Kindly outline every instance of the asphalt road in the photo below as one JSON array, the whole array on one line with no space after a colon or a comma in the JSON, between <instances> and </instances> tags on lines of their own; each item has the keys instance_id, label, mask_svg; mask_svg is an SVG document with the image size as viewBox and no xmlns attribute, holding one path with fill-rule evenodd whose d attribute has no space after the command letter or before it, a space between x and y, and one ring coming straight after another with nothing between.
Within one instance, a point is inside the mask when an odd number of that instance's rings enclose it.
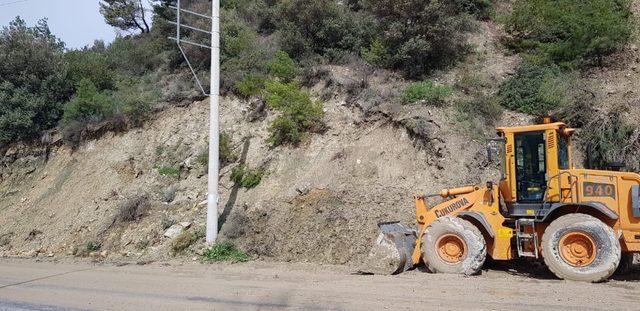
<instances>
[{"instance_id":1,"label":"asphalt road","mask_svg":"<svg viewBox=\"0 0 640 311\"><path fill-rule=\"evenodd\" d=\"M354 275L347 267L257 262L234 264L205 265L196 263L179 264L121 265L108 264L36 262L32 260L13 260L1 259L0 264L0 310L283 310L434 310L505 310L509 309L546 310L631 310L640 308L640 282L636 280L615 280L601 284L593 284L561 281L544 274L531 276L507 269L486 271L480 276L470 277L428 274L417 270L396 276L370 276Z\"/></svg>"}]
</instances>

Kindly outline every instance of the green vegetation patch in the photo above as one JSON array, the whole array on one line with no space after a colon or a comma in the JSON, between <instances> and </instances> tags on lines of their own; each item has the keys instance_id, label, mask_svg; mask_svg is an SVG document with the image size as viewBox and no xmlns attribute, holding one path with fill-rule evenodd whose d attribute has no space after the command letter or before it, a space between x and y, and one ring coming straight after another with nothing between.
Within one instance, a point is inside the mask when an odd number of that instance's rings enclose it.
<instances>
[{"instance_id":1,"label":"green vegetation patch","mask_svg":"<svg viewBox=\"0 0 640 311\"><path fill-rule=\"evenodd\" d=\"M249 257L243 252L237 249L232 243L228 242L219 242L208 248L204 249L203 255L204 261L211 262L229 261L236 262L245 262L249 260Z\"/></svg>"},{"instance_id":2,"label":"green vegetation patch","mask_svg":"<svg viewBox=\"0 0 640 311\"><path fill-rule=\"evenodd\" d=\"M525 63L517 70L516 74L500 86L498 96L501 105L509 109L516 111L539 116L548 114L553 110L571 103L573 99L570 93L571 77L563 72L555 65L539 65L531 63Z\"/></svg>"},{"instance_id":3,"label":"green vegetation patch","mask_svg":"<svg viewBox=\"0 0 640 311\"><path fill-rule=\"evenodd\" d=\"M514 48L536 54L540 57L568 67L579 66L594 60L600 63L603 56L612 52L629 41L632 36L634 26L632 21L631 0L517 0L514 5L513 12L507 23L509 29L516 39L511 43Z\"/></svg>"},{"instance_id":4,"label":"green vegetation patch","mask_svg":"<svg viewBox=\"0 0 640 311\"><path fill-rule=\"evenodd\" d=\"M167 176L179 177L180 175L180 171L178 168L172 167L160 167L159 169L158 167L158 172L160 175Z\"/></svg>"},{"instance_id":5,"label":"green vegetation patch","mask_svg":"<svg viewBox=\"0 0 640 311\"><path fill-rule=\"evenodd\" d=\"M451 87L445 86L437 86L432 81L426 80L424 81L411 83L410 85L405 88L401 96L401 99L404 104L411 104L420 101L424 101L429 104L439 106L445 103L445 99L452 94L453 91Z\"/></svg>"},{"instance_id":6,"label":"green vegetation patch","mask_svg":"<svg viewBox=\"0 0 640 311\"><path fill-rule=\"evenodd\" d=\"M265 173L264 169L260 168L256 168L252 169L243 164L233 167L230 178L236 185L239 185L245 188L253 188L259 185Z\"/></svg>"},{"instance_id":7,"label":"green vegetation patch","mask_svg":"<svg viewBox=\"0 0 640 311\"><path fill-rule=\"evenodd\" d=\"M279 110L280 114L268 127L270 134L268 141L271 145L276 146L284 144L291 144L295 145L301 142L309 132L320 132L324 127L324 123L322 119L324 116L323 103L312 100L309 93L301 89L297 83L284 83L276 81L267 83L265 93L265 99L269 107Z\"/></svg>"}]
</instances>

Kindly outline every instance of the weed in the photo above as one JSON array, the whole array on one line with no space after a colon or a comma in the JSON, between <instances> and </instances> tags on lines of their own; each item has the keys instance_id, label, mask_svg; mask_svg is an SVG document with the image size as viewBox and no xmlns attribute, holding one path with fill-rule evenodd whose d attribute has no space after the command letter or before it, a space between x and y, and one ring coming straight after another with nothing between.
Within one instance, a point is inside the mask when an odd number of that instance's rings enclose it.
<instances>
[{"instance_id":1,"label":"weed","mask_svg":"<svg viewBox=\"0 0 640 311\"><path fill-rule=\"evenodd\" d=\"M180 171L178 168L172 167L161 167L159 168L158 169L158 173L163 176L168 176L180 178Z\"/></svg>"},{"instance_id":2,"label":"weed","mask_svg":"<svg viewBox=\"0 0 640 311\"><path fill-rule=\"evenodd\" d=\"M120 205L117 217L120 221L127 222L132 221L136 221L143 217L151 207L151 204L146 196L139 196L127 200Z\"/></svg>"},{"instance_id":3,"label":"weed","mask_svg":"<svg viewBox=\"0 0 640 311\"><path fill-rule=\"evenodd\" d=\"M452 88L447 86L436 86L432 81L426 80L419 82L415 82L406 87L401 96L401 99L404 104L411 104L420 101L425 101L426 103L438 106L444 104L446 98L452 94Z\"/></svg>"},{"instance_id":4,"label":"weed","mask_svg":"<svg viewBox=\"0 0 640 311\"><path fill-rule=\"evenodd\" d=\"M85 245L85 249L89 252L93 252L97 251L101 249L101 244L98 242L93 241L89 240L91 241L87 241Z\"/></svg>"},{"instance_id":5,"label":"weed","mask_svg":"<svg viewBox=\"0 0 640 311\"><path fill-rule=\"evenodd\" d=\"M495 97L490 97L482 96L471 100L457 103L455 113L456 124L460 127L474 139L482 139L484 136L484 130L489 126L493 126L497 120L499 120L502 114L502 109Z\"/></svg>"},{"instance_id":6,"label":"weed","mask_svg":"<svg viewBox=\"0 0 640 311\"><path fill-rule=\"evenodd\" d=\"M161 226L163 230L165 230L176 224L176 221L173 219L165 215L162 219L161 222Z\"/></svg>"},{"instance_id":7,"label":"weed","mask_svg":"<svg viewBox=\"0 0 640 311\"><path fill-rule=\"evenodd\" d=\"M212 262L226 261L239 262L245 262L249 260L249 257L243 252L237 249L232 243L228 242L219 242L208 248L204 250L203 255L205 261Z\"/></svg>"},{"instance_id":8,"label":"weed","mask_svg":"<svg viewBox=\"0 0 640 311\"><path fill-rule=\"evenodd\" d=\"M162 198L163 202L168 203L169 203L173 202L176 196L177 190L178 189L174 186L170 186L162 191Z\"/></svg>"},{"instance_id":9,"label":"weed","mask_svg":"<svg viewBox=\"0 0 640 311\"><path fill-rule=\"evenodd\" d=\"M242 164L235 167L232 170L230 178L237 185L239 185L245 188L253 188L257 186L261 181L265 173L264 169L260 168L251 169L247 168L247 166Z\"/></svg>"},{"instance_id":10,"label":"weed","mask_svg":"<svg viewBox=\"0 0 640 311\"><path fill-rule=\"evenodd\" d=\"M182 252L188 248L195 242L197 241L197 236L196 238L195 234L189 231L184 231L174 239L171 243L171 248L174 254L177 254Z\"/></svg>"},{"instance_id":11,"label":"weed","mask_svg":"<svg viewBox=\"0 0 640 311\"><path fill-rule=\"evenodd\" d=\"M144 250L145 249L149 246L150 242L149 239L145 238L141 238L136 244L136 248L140 250Z\"/></svg>"}]
</instances>

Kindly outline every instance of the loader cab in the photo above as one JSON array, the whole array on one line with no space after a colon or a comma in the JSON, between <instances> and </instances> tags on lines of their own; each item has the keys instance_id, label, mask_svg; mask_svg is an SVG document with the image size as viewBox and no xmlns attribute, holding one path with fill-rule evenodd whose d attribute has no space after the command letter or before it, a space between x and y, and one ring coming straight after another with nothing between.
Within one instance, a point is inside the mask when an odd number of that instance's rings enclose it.
<instances>
[{"instance_id":1,"label":"loader cab","mask_svg":"<svg viewBox=\"0 0 640 311\"><path fill-rule=\"evenodd\" d=\"M560 197L559 186L559 178L555 178L561 171L572 168L571 153L571 136L575 130L566 127L564 123L559 122L553 123L548 119L542 124L517 127L502 127L497 129L500 139L504 145L504 151L500 158L503 162L503 177L500 182L500 190L505 202L510 217L525 216L534 216L537 210L541 208L544 202L558 202Z\"/></svg>"}]
</instances>

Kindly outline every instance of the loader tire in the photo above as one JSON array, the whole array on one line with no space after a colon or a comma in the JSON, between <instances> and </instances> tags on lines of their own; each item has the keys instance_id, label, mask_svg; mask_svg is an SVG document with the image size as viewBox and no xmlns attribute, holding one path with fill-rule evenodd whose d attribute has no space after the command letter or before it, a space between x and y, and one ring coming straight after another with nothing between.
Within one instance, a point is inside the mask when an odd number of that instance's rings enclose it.
<instances>
[{"instance_id":1,"label":"loader tire","mask_svg":"<svg viewBox=\"0 0 640 311\"><path fill-rule=\"evenodd\" d=\"M612 228L596 218L585 214L569 214L558 218L547 227L542 238L542 253L546 265L559 278L568 280L592 282L601 282L606 280L614 273L620 262L621 256L621 246Z\"/></svg>"},{"instance_id":2,"label":"loader tire","mask_svg":"<svg viewBox=\"0 0 640 311\"><path fill-rule=\"evenodd\" d=\"M614 273L615 276L624 276L628 274L633 270L634 266L634 253L630 253L626 252L628 253L622 253L620 263L618 267Z\"/></svg>"},{"instance_id":3,"label":"loader tire","mask_svg":"<svg viewBox=\"0 0 640 311\"><path fill-rule=\"evenodd\" d=\"M422 256L428 269L434 273L462 274L467 275L477 274L480 270L484 263L486 258L486 243L483 236L478 228L471 223L463 219L446 216L436 220L426 229L421 246Z\"/></svg>"}]
</instances>

